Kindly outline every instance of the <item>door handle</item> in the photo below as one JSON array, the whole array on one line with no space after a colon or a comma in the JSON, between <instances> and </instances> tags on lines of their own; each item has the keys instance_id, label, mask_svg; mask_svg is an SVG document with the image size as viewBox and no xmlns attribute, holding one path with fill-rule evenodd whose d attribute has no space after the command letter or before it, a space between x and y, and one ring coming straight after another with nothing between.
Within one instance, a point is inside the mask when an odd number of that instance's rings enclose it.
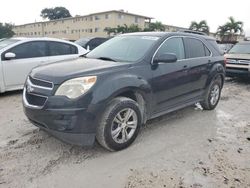
<instances>
[{"instance_id":1,"label":"door handle","mask_svg":"<svg viewBox=\"0 0 250 188\"><path fill-rule=\"evenodd\" d=\"M212 61L210 60L208 60L208 66L211 66L212 65Z\"/></svg>"},{"instance_id":2,"label":"door handle","mask_svg":"<svg viewBox=\"0 0 250 188\"><path fill-rule=\"evenodd\" d=\"M187 69L188 67L188 65L184 65L183 68L183 69Z\"/></svg>"}]
</instances>

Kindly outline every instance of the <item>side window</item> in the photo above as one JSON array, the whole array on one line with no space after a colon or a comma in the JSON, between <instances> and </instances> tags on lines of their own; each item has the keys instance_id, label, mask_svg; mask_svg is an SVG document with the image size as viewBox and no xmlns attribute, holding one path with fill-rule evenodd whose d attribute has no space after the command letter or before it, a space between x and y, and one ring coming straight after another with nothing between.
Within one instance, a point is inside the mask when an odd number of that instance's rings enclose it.
<instances>
[{"instance_id":1,"label":"side window","mask_svg":"<svg viewBox=\"0 0 250 188\"><path fill-rule=\"evenodd\" d=\"M34 58L39 57L43 57L49 55L47 54L46 43L42 41L36 41L34 42L28 42L23 44L17 45L19 46L14 47L6 52L11 52L16 54L16 58L14 59Z\"/></svg>"},{"instance_id":2,"label":"side window","mask_svg":"<svg viewBox=\"0 0 250 188\"><path fill-rule=\"evenodd\" d=\"M67 55L73 54L77 54L78 53L78 49L74 46L69 44L58 42L49 42L49 52L50 56Z\"/></svg>"},{"instance_id":3,"label":"side window","mask_svg":"<svg viewBox=\"0 0 250 188\"><path fill-rule=\"evenodd\" d=\"M178 37L179 38L172 38L165 41L159 49L156 55L156 56L166 53L172 53L176 54L178 60L186 58L185 57L185 55L183 42L182 38Z\"/></svg>"},{"instance_id":4,"label":"side window","mask_svg":"<svg viewBox=\"0 0 250 188\"><path fill-rule=\"evenodd\" d=\"M193 58L209 56L210 55L210 51L207 48L200 40L191 38L187 38L185 39L187 43L187 57L189 58Z\"/></svg>"}]
</instances>

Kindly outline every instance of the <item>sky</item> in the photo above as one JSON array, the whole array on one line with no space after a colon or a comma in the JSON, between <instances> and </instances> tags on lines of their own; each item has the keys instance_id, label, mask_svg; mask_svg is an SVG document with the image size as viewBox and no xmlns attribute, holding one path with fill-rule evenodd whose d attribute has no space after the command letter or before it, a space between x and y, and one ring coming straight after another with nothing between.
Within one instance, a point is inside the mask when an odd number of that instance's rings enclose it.
<instances>
[{"instance_id":1,"label":"sky","mask_svg":"<svg viewBox=\"0 0 250 188\"><path fill-rule=\"evenodd\" d=\"M157 0L150 1L134 0L60 0L5 0L1 2L0 11L0 22L9 23L13 23L17 25L44 20L40 17L40 13L43 8L47 8L59 6L64 6L69 10L72 16L79 15L84 15L103 11L114 10L120 10L122 9L128 12L152 17L156 20L168 25L172 25L182 27L189 27L191 21L197 21L206 20L209 26L211 32L216 32L219 25L222 25L227 22L229 16L233 16L238 21L244 21L244 30L246 35L250 36L250 0L244 0L231 1L227 0L186 0L173 0L169 1Z\"/></svg>"}]
</instances>

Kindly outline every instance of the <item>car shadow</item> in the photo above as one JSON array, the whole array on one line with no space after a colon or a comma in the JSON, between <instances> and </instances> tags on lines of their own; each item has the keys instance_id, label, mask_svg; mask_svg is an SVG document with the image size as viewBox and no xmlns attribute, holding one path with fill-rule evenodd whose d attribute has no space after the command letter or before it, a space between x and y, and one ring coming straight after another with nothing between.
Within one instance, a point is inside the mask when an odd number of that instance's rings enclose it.
<instances>
[{"instance_id":1,"label":"car shadow","mask_svg":"<svg viewBox=\"0 0 250 188\"><path fill-rule=\"evenodd\" d=\"M9 91L2 93L0 93L0 97L8 97L22 94L23 90L17 90L13 91Z\"/></svg>"},{"instance_id":2,"label":"car shadow","mask_svg":"<svg viewBox=\"0 0 250 188\"><path fill-rule=\"evenodd\" d=\"M250 78L240 77L226 77L225 82L234 83L241 84L242 85L246 85L250 84Z\"/></svg>"}]
</instances>

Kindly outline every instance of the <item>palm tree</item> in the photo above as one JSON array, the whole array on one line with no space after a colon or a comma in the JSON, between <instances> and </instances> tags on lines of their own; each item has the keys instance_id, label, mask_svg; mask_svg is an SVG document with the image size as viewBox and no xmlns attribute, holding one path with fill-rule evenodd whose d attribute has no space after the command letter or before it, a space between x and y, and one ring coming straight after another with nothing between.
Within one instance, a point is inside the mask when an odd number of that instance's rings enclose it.
<instances>
[{"instance_id":1,"label":"palm tree","mask_svg":"<svg viewBox=\"0 0 250 188\"><path fill-rule=\"evenodd\" d=\"M108 35L110 37L113 32L114 36L117 32L117 29L115 28L106 27L104 30L104 33L105 31Z\"/></svg>"},{"instance_id":2,"label":"palm tree","mask_svg":"<svg viewBox=\"0 0 250 188\"><path fill-rule=\"evenodd\" d=\"M165 31L165 26L160 22L157 21L153 23L149 23L148 25L149 26L145 28L144 31Z\"/></svg>"},{"instance_id":3,"label":"palm tree","mask_svg":"<svg viewBox=\"0 0 250 188\"><path fill-rule=\"evenodd\" d=\"M204 20L203 20L199 22L192 21L189 28L191 30L202 32L209 34L209 26L208 26L206 21Z\"/></svg>"},{"instance_id":4,"label":"palm tree","mask_svg":"<svg viewBox=\"0 0 250 188\"><path fill-rule=\"evenodd\" d=\"M243 31L243 22L239 21L234 21L236 20L232 17L229 17L229 23L228 21L225 25L229 28L231 33L237 34L241 34Z\"/></svg>"},{"instance_id":5,"label":"palm tree","mask_svg":"<svg viewBox=\"0 0 250 188\"><path fill-rule=\"evenodd\" d=\"M226 36L228 35L228 27L224 25L223 26L219 26L217 30L216 35L218 35L221 39Z\"/></svg>"},{"instance_id":6,"label":"palm tree","mask_svg":"<svg viewBox=\"0 0 250 188\"><path fill-rule=\"evenodd\" d=\"M237 40L237 35L242 34L243 32L243 22L239 21L234 21L236 20L232 17L229 17L229 21L225 24L221 26L218 27L217 31L217 35L219 35L222 41L227 41L232 42Z\"/></svg>"}]
</instances>

